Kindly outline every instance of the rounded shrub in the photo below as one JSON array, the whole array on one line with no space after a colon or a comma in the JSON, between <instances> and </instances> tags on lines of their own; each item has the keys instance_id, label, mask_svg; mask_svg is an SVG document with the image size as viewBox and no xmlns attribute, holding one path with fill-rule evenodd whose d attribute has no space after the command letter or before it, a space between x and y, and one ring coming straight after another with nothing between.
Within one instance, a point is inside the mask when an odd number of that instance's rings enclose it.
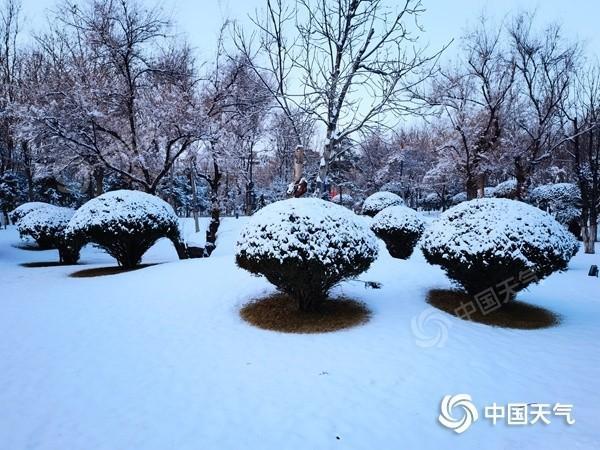
<instances>
[{"instance_id":1,"label":"rounded shrub","mask_svg":"<svg viewBox=\"0 0 600 450\"><path fill-rule=\"evenodd\" d=\"M517 180L513 178L500 183L494 188L492 197L501 198L515 199L517 196Z\"/></svg>"},{"instance_id":2,"label":"rounded shrub","mask_svg":"<svg viewBox=\"0 0 600 450\"><path fill-rule=\"evenodd\" d=\"M428 263L440 265L451 279L463 287L468 294L474 296L490 294L508 300L513 299L518 291L557 271L565 270L570 259L577 252L578 242L552 216L530 205L518 201L498 198L472 200L450 208L425 232L420 245Z\"/></svg>"},{"instance_id":3,"label":"rounded shrub","mask_svg":"<svg viewBox=\"0 0 600 450\"><path fill-rule=\"evenodd\" d=\"M24 216L33 211L42 208L51 207L55 206L48 203L42 202L28 202L23 204L22 204L13 210L9 213L9 217L12 223L16 225Z\"/></svg>"},{"instance_id":4,"label":"rounded shrub","mask_svg":"<svg viewBox=\"0 0 600 450\"><path fill-rule=\"evenodd\" d=\"M406 259L410 257L418 240L419 240L425 229L425 224L420 214L408 207L401 205L387 208L377 214L374 218L371 227L375 234L384 241L389 252L392 257L402 259Z\"/></svg>"},{"instance_id":5,"label":"rounded shrub","mask_svg":"<svg viewBox=\"0 0 600 450\"><path fill-rule=\"evenodd\" d=\"M342 280L355 277L366 270L376 258L378 248L377 239L362 219L346 208L315 198L299 198L276 202L263 208L256 213L242 231L236 245L236 262L240 267L258 275L263 275L280 290L296 300L302 311L314 310L322 300L326 299L330 289Z\"/></svg>"},{"instance_id":6,"label":"rounded shrub","mask_svg":"<svg viewBox=\"0 0 600 450\"><path fill-rule=\"evenodd\" d=\"M143 192L127 190L118 190L105 193L89 201L76 211L66 230L66 238L82 246L91 242L103 249L117 260L120 266L128 268L134 267L139 264L144 253L159 239L165 237L171 240L178 250L183 245L180 232L178 218L170 205L158 197Z\"/></svg>"},{"instance_id":7,"label":"rounded shrub","mask_svg":"<svg viewBox=\"0 0 600 450\"><path fill-rule=\"evenodd\" d=\"M75 211L73 209L44 204L45 206L29 211L26 215L22 216L17 223L17 228L22 238L28 236L34 239L41 249L57 248L59 252L60 262L68 264L75 264L79 259L79 255L80 247L67 239L65 233L66 228Z\"/></svg>"},{"instance_id":8,"label":"rounded shrub","mask_svg":"<svg viewBox=\"0 0 600 450\"><path fill-rule=\"evenodd\" d=\"M382 191L373 194L365 199L362 208L362 214L368 216L373 217L379 212L388 207L392 206L403 205L404 203L403 199L399 196L391 192Z\"/></svg>"}]
</instances>

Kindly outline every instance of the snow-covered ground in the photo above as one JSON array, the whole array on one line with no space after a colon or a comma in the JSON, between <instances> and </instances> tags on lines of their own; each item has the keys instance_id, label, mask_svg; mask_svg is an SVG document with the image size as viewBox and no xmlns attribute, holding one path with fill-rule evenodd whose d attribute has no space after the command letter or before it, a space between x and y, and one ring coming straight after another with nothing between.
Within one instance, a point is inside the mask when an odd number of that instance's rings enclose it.
<instances>
[{"instance_id":1,"label":"snow-covered ground","mask_svg":"<svg viewBox=\"0 0 600 450\"><path fill-rule=\"evenodd\" d=\"M563 316L560 326L546 330L524 331L500 329L463 321L429 308L424 299L429 288L450 286L440 269L427 265L419 251L408 261L393 260L382 247L380 258L361 279L382 282L381 290L365 289L360 282L343 283L337 291L366 302L374 313L368 324L341 332L317 335L282 334L253 328L239 319L238 310L247 300L273 290L268 283L235 267L233 243L245 219L224 219L213 257L179 262L169 241L159 241L147 254L143 261L163 263L133 272L95 278L70 278L67 274L84 268L115 264L111 257L89 246L82 252L82 267L23 268L20 263L57 260L56 251L26 251L13 246L19 242L15 229L0 230L0 449L179 449L302 449L434 449L451 448L490 449L589 449L600 448L600 430L597 413L600 405L600 279L586 276L591 263L600 265L600 256L577 254L566 273L556 274L518 297L522 300L548 308ZM550 425L507 426L481 418L461 435L442 427L437 420L443 395L469 393L477 406L515 402L573 404L573 426L554 416ZM185 222L187 236L192 234L192 221Z\"/></svg>"}]
</instances>

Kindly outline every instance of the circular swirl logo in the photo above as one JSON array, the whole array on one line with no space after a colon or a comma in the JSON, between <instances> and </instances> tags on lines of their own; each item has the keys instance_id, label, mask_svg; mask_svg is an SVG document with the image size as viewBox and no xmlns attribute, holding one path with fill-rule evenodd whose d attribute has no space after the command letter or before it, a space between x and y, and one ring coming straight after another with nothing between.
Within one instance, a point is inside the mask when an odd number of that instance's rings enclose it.
<instances>
[{"instance_id":1,"label":"circular swirl logo","mask_svg":"<svg viewBox=\"0 0 600 450\"><path fill-rule=\"evenodd\" d=\"M448 330L451 325L450 321L434 308L428 308L423 311L417 316L413 317L411 321L411 328L414 335L416 344L421 347L436 347L440 348L444 346L448 338Z\"/></svg>"},{"instance_id":2,"label":"circular swirl logo","mask_svg":"<svg viewBox=\"0 0 600 450\"><path fill-rule=\"evenodd\" d=\"M438 419L441 424L459 434L464 432L470 427L472 423L478 420L478 411L473 403L470 395L466 394L456 394L455 396L447 395L443 398L440 406L441 412ZM454 418L453 411L455 409L461 408L462 412L462 416L458 418Z\"/></svg>"}]
</instances>

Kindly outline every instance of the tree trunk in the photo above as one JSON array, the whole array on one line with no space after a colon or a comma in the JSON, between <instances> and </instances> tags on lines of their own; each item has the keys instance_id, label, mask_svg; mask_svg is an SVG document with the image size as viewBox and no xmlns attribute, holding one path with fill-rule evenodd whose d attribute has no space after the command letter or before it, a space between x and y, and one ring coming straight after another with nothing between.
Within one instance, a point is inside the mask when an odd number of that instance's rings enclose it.
<instances>
[{"instance_id":1,"label":"tree trunk","mask_svg":"<svg viewBox=\"0 0 600 450\"><path fill-rule=\"evenodd\" d=\"M190 181L192 193L192 212L194 220L195 228L195 232L197 233L200 231L198 215L197 204L197 191L195 171L195 167L194 160L190 160Z\"/></svg>"},{"instance_id":2,"label":"tree trunk","mask_svg":"<svg viewBox=\"0 0 600 450\"><path fill-rule=\"evenodd\" d=\"M596 225L583 224L585 225L582 228L582 237L584 246L584 250L586 254L595 254L595 237L597 229Z\"/></svg>"},{"instance_id":3,"label":"tree trunk","mask_svg":"<svg viewBox=\"0 0 600 450\"><path fill-rule=\"evenodd\" d=\"M477 192L478 188L477 181L475 177L469 174L467 174L466 183L466 188L467 200L471 200L477 198Z\"/></svg>"},{"instance_id":4,"label":"tree trunk","mask_svg":"<svg viewBox=\"0 0 600 450\"><path fill-rule=\"evenodd\" d=\"M323 199L327 199L328 195L329 186L328 179L329 165L329 161L331 157L333 143L329 139L329 143L325 144L319 165L318 178L317 182L319 191L319 196Z\"/></svg>"},{"instance_id":5,"label":"tree trunk","mask_svg":"<svg viewBox=\"0 0 600 450\"><path fill-rule=\"evenodd\" d=\"M94 169L93 174L94 192L93 190L94 197L96 197L103 194L103 190L104 188L103 184L105 175L105 171L104 167L98 167Z\"/></svg>"},{"instance_id":6,"label":"tree trunk","mask_svg":"<svg viewBox=\"0 0 600 450\"><path fill-rule=\"evenodd\" d=\"M529 179L528 174L526 169L523 165L521 161L521 157L517 157L515 160L515 177L517 182L516 189L515 199L519 200L523 200L527 195Z\"/></svg>"}]
</instances>

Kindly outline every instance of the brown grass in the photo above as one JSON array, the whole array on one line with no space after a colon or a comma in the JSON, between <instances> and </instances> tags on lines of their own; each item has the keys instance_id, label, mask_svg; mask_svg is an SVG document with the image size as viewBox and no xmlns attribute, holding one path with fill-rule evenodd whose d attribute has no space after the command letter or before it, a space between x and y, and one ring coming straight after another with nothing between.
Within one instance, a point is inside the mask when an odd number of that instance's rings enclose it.
<instances>
[{"instance_id":1,"label":"brown grass","mask_svg":"<svg viewBox=\"0 0 600 450\"><path fill-rule=\"evenodd\" d=\"M68 276L78 278L85 278L102 276L118 274L138 270L147 267L155 265L156 264L141 264L137 266L132 268L127 268L119 266L114 266L95 268L81 270L73 273Z\"/></svg>"},{"instance_id":2,"label":"brown grass","mask_svg":"<svg viewBox=\"0 0 600 450\"><path fill-rule=\"evenodd\" d=\"M68 264L57 261L47 261L43 262L32 262L19 264L23 267L30 268L39 268L50 267L63 266L78 265L76 264Z\"/></svg>"},{"instance_id":3,"label":"brown grass","mask_svg":"<svg viewBox=\"0 0 600 450\"><path fill-rule=\"evenodd\" d=\"M256 300L244 305L240 311L241 318L258 328L290 333L322 333L331 332L359 325L368 321L370 317L370 310L363 303L347 298L340 298L325 300L318 305L318 309L314 312L303 312L298 309L297 302L284 294L277 293L268 297Z\"/></svg>"},{"instance_id":4,"label":"brown grass","mask_svg":"<svg viewBox=\"0 0 600 450\"><path fill-rule=\"evenodd\" d=\"M520 329L538 329L551 327L560 324L560 317L549 310L518 301L513 301L503 304L496 310L483 315L473 298L462 292L454 290L430 290L426 298L429 304L457 317L456 310L462 303L474 302L476 311L470 315L470 319L461 316L464 320L471 320L483 324L507 328Z\"/></svg>"}]
</instances>

